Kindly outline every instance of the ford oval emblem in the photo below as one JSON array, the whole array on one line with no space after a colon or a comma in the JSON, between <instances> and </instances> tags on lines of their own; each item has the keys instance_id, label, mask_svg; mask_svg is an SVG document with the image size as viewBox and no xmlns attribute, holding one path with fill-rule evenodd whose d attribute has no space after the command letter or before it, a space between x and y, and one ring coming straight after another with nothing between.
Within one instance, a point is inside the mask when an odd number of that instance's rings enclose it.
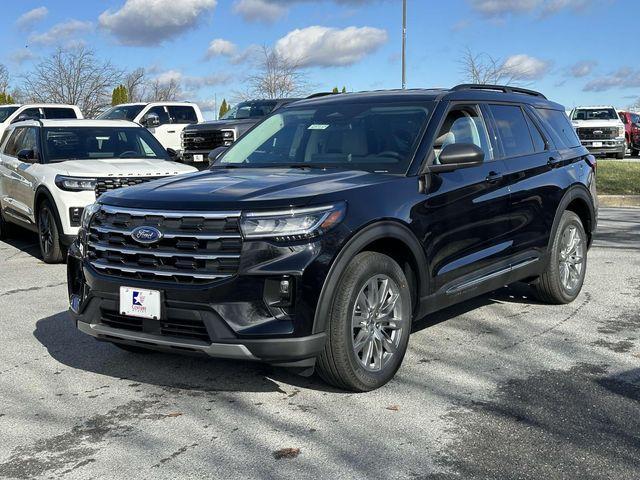
<instances>
[{"instance_id":1,"label":"ford oval emblem","mask_svg":"<svg viewBox=\"0 0 640 480\"><path fill-rule=\"evenodd\" d=\"M131 234L132 238L139 243L144 244L152 244L160 241L163 235L161 231L154 227L145 226L141 226L134 229Z\"/></svg>"}]
</instances>

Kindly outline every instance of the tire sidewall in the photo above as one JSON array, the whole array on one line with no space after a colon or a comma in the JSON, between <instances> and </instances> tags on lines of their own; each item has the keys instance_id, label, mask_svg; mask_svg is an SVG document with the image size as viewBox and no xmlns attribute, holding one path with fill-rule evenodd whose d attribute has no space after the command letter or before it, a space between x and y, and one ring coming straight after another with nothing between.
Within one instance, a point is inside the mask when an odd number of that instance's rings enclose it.
<instances>
[{"instance_id":1,"label":"tire sidewall","mask_svg":"<svg viewBox=\"0 0 640 480\"><path fill-rule=\"evenodd\" d=\"M343 361L348 363L353 378L363 391L377 388L388 382L395 374L399 368L406 352L411 329L412 311L410 290L404 273L398 264L388 256L372 252L366 252L356 256L349 265L340 283L332 311L332 323L339 328L332 329L332 333L338 333L338 339L334 334L331 341L340 343L340 348L334 349L343 356ZM368 280L378 274L383 274L391 278L397 285L400 291L401 311L406 323L396 352L384 369L379 372L372 372L365 369L361 364L353 351L352 340L353 330L351 324L353 311L357 296Z\"/></svg>"},{"instance_id":2,"label":"tire sidewall","mask_svg":"<svg viewBox=\"0 0 640 480\"><path fill-rule=\"evenodd\" d=\"M560 295L567 304L573 301L579 294L582 288L586 274L587 266L587 237L582 223L579 217L574 213L570 211L565 211L558 226L557 232L554 241L550 261L550 267L554 282ZM580 280L577 286L571 292L567 291L561 281L559 264L562 236L567 227L572 225L575 226L583 244L584 251L583 256L583 267L581 273Z\"/></svg>"},{"instance_id":3,"label":"tire sidewall","mask_svg":"<svg viewBox=\"0 0 640 480\"><path fill-rule=\"evenodd\" d=\"M44 201L40 207L37 217L38 223L38 237L41 255L45 263L57 263L61 262L63 257L59 234L58 221L56 212L48 201ZM40 219L43 212L48 214L51 226L51 232L53 239L53 245L49 254L45 254L41 236L41 221Z\"/></svg>"}]
</instances>

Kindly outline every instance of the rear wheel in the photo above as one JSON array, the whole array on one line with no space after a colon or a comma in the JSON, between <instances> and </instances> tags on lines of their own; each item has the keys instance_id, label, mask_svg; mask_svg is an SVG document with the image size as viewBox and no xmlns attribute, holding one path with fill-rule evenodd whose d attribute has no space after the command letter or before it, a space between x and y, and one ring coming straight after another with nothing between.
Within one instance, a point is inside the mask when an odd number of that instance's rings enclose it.
<instances>
[{"instance_id":1,"label":"rear wheel","mask_svg":"<svg viewBox=\"0 0 640 480\"><path fill-rule=\"evenodd\" d=\"M318 360L318 372L325 381L340 388L355 391L369 391L380 387L391 380L400 366L407 348L412 318L411 295L404 272L394 260L383 254L372 252L364 252L357 255L350 263L339 282L333 302L327 331L328 337L325 347Z\"/></svg>"},{"instance_id":2,"label":"rear wheel","mask_svg":"<svg viewBox=\"0 0 640 480\"><path fill-rule=\"evenodd\" d=\"M45 200L40 207L38 211L37 223L38 229L39 243L42 257L45 263L61 263L64 258L64 251L60 241L60 236L55 211L50 202Z\"/></svg>"},{"instance_id":3,"label":"rear wheel","mask_svg":"<svg viewBox=\"0 0 640 480\"><path fill-rule=\"evenodd\" d=\"M580 292L585 278L587 263L587 237L581 220L574 212L565 211L562 215L551 249L549 262L545 271L539 278L535 284L538 297L543 301L554 304L564 304L572 302Z\"/></svg>"}]
</instances>

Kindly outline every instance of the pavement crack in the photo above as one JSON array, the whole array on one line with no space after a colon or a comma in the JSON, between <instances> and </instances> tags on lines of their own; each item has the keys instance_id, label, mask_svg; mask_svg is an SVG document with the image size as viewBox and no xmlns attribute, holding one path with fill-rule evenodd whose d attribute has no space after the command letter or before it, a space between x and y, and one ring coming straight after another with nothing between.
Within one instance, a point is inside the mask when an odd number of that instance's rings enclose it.
<instances>
[{"instance_id":1,"label":"pavement crack","mask_svg":"<svg viewBox=\"0 0 640 480\"><path fill-rule=\"evenodd\" d=\"M67 285L67 281L58 283L42 286L23 288L19 289L9 290L5 292L0 294L0 298L1 297L12 295L18 293L26 292L39 291L44 289L58 287L58 286Z\"/></svg>"},{"instance_id":2,"label":"pavement crack","mask_svg":"<svg viewBox=\"0 0 640 480\"><path fill-rule=\"evenodd\" d=\"M190 445L186 445L180 448L167 457L160 459L158 463L152 466L152 468L158 468L163 464L170 461L183 454L188 450L192 448L194 448L199 445L196 443L194 443Z\"/></svg>"}]
</instances>

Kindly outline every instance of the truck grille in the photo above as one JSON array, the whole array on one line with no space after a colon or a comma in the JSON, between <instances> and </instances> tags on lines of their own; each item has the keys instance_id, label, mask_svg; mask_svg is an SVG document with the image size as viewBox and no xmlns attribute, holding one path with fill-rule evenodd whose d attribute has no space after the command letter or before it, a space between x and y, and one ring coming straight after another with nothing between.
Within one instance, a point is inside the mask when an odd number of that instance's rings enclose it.
<instances>
[{"instance_id":1,"label":"truck grille","mask_svg":"<svg viewBox=\"0 0 640 480\"><path fill-rule=\"evenodd\" d=\"M189 131L185 130L183 133L182 143L183 151L210 151L224 144L223 132L220 130L203 130Z\"/></svg>"},{"instance_id":2,"label":"truck grille","mask_svg":"<svg viewBox=\"0 0 640 480\"><path fill-rule=\"evenodd\" d=\"M177 283L207 283L226 278L236 274L239 266L242 241L239 223L240 212L222 212L210 213L170 211L154 211L118 208L104 205L94 216L89 227L87 243L87 256L91 265L102 272L116 277ZM157 228L163 236L156 242L151 244L138 243L132 236L134 229L145 226Z\"/></svg>"},{"instance_id":3,"label":"truck grille","mask_svg":"<svg viewBox=\"0 0 640 480\"><path fill-rule=\"evenodd\" d=\"M576 129L578 135L581 140L591 140L610 139L615 139L618 135L618 128L614 127L580 127Z\"/></svg>"},{"instance_id":4,"label":"truck grille","mask_svg":"<svg viewBox=\"0 0 640 480\"><path fill-rule=\"evenodd\" d=\"M96 198L98 198L107 191L114 190L119 188L141 184L150 181L162 178L157 176L153 177L150 176L146 177L117 177L97 178L95 189Z\"/></svg>"}]
</instances>

